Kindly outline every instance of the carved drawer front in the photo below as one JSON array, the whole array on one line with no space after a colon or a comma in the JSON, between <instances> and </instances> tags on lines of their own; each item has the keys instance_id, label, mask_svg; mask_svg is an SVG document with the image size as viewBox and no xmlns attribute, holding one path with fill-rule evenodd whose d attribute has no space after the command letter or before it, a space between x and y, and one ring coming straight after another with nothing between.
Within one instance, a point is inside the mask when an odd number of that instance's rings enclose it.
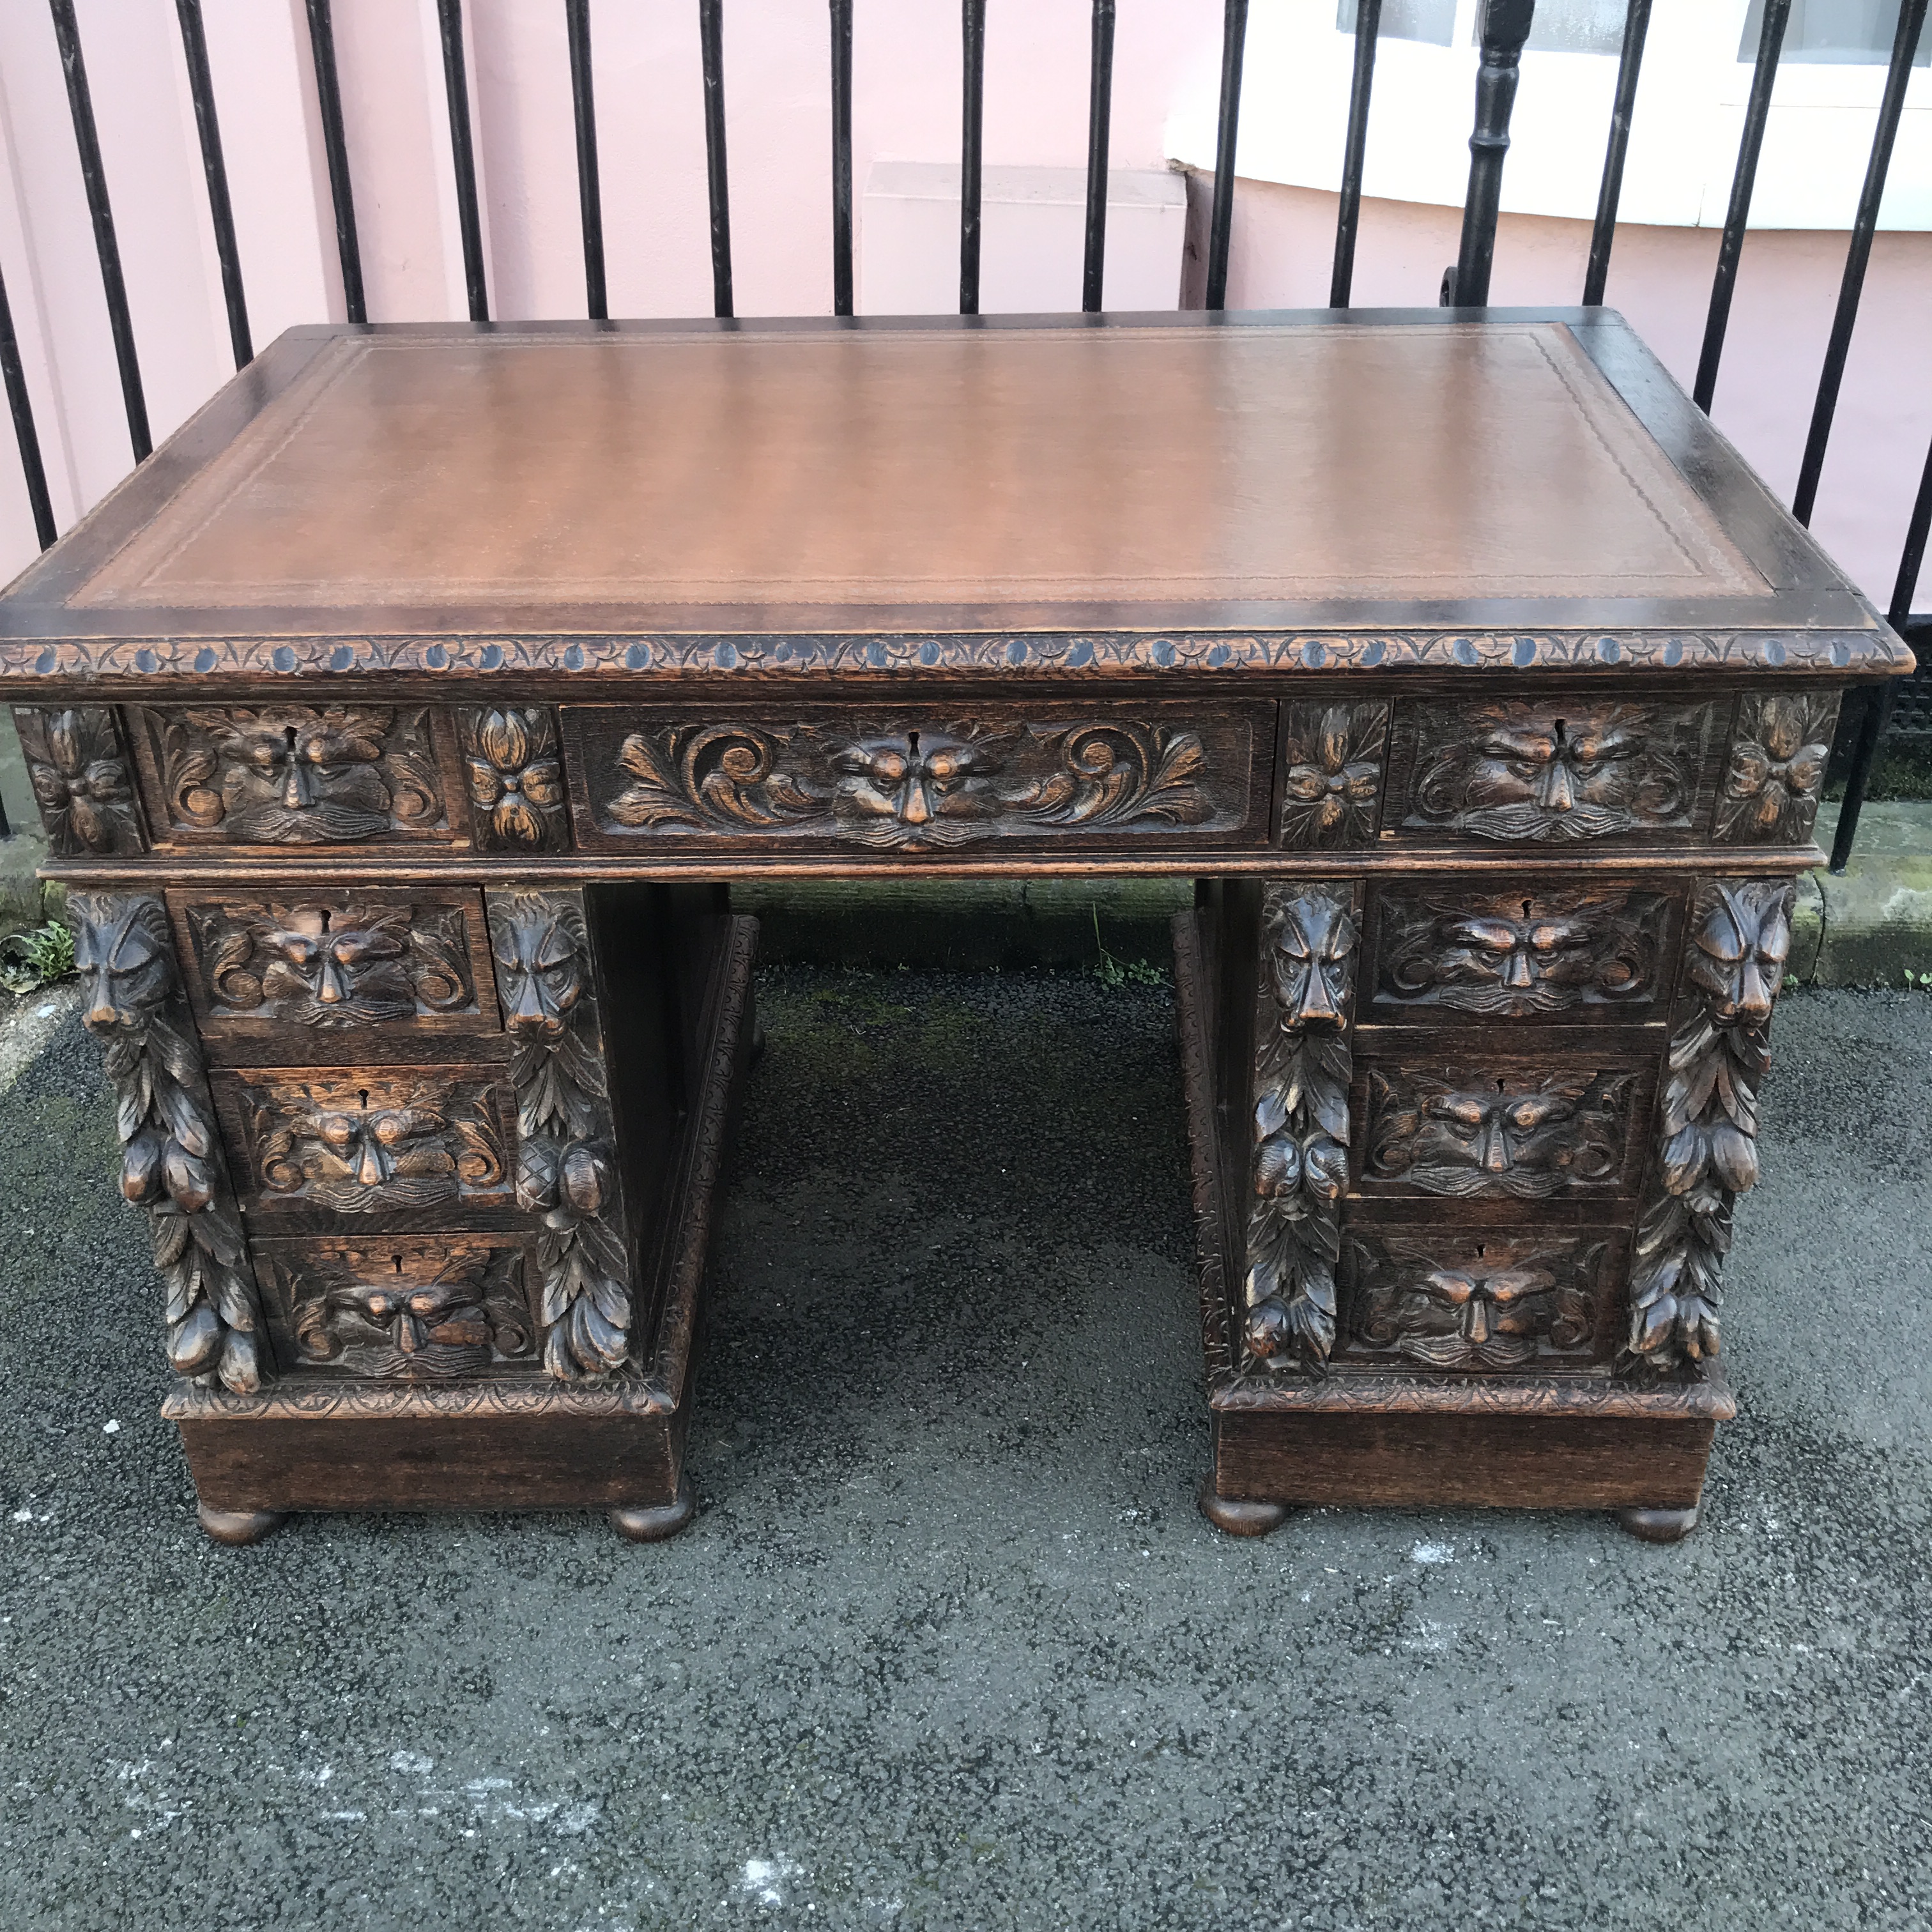
<instances>
[{"instance_id":1,"label":"carved drawer front","mask_svg":"<svg viewBox=\"0 0 1932 1932\"><path fill-rule=\"evenodd\" d=\"M252 1252L278 1370L407 1383L537 1376L541 1370L524 1239L512 1234L396 1234L368 1237L270 1238L254 1243Z\"/></svg>"},{"instance_id":2,"label":"carved drawer front","mask_svg":"<svg viewBox=\"0 0 1932 1932\"><path fill-rule=\"evenodd\" d=\"M1618 1342L1619 1288L1626 1268L1628 1234L1612 1226L1535 1232L1378 1220L1374 1226L1345 1233L1343 1315L1335 1360L1342 1366L1433 1369L1456 1373L1586 1368L1610 1360Z\"/></svg>"},{"instance_id":3,"label":"carved drawer front","mask_svg":"<svg viewBox=\"0 0 1932 1932\"><path fill-rule=\"evenodd\" d=\"M217 892L172 891L167 894L189 994L200 1027L214 1051L230 1038L286 1043L285 1058L332 1058L349 1063L380 1057L380 1048L398 1037L496 1034L500 1027L481 892L471 889L416 887L399 890L325 888L240 896Z\"/></svg>"},{"instance_id":4,"label":"carved drawer front","mask_svg":"<svg viewBox=\"0 0 1932 1932\"><path fill-rule=\"evenodd\" d=\"M1716 788L1718 748L1733 700L1622 700L1571 694L1531 700L1406 699L1396 704L1383 832L1398 838L1558 848L1604 843L1680 842L1707 836Z\"/></svg>"},{"instance_id":5,"label":"carved drawer front","mask_svg":"<svg viewBox=\"0 0 1932 1932\"><path fill-rule=\"evenodd\" d=\"M562 726L580 846L634 851L640 844L805 848L849 854L964 854L995 844L1265 846L1274 712L1270 703L1217 707L1210 718L1195 706L1159 704L1076 706L1043 700L1036 706L972 705L856 711L822 708L752 712L668 706L565 707Z\"/></svg>"},{"instance_id":6,"label":"carved drawer front","mask_svg":"<svg viewBox=\"0 0 1932 1932\"><path fill-rule=\"evenodd\" d=\"M130 707L128 714L149 828L160 845L214 843L304 849L401 842L451 844L457 838L450 802L455 793L430 708L419 706L272 706L254 707Z\"/></svg>"},{"instance_id":7,"label":"carved drawer front","mask_svg":"<svg viewBox=\"0 0 1932 1932\"><path fill-rule=\"evenodd\" d=\"M454 1210L506 1209L513 1206L515 1114L508 1077L490 1069L465 1066L368 1067L346 1072L289 1069L238 1069L213 1076L212 1083L228 1139L242 1206L254 1214L291 1214L334 1225L338 1217L379 1216L406 1224Z\"/></svg>"},{"instance_id":8,"label":"carved drawer front","mask_svg":"<svg viewBox=\"0 0 1932 1932\"><path fill-rule=\"evenodd\" d=\"M1657 1072L1654 1058L1634 1065L1628 1049L1533 1058L1454 1047L1382 1059L1372 1034L1358 1034L1351 1116L1356 1129L1351 1153L1352 1192L1358 1196L1408 1196L1489 1203L1602 1202L1628 1195L1638 1186Z\"/></svg>"},{"instance_id":9,"label":"carved drawer front","mask_svg":"<svg viewBox=\"0 0 1932 1932\"><path fill-rule=\"evenodd\" d=\"M1421 876L1369 886L1366 951L1372 964L1358 1000L1364 1021L1438 1026L1448 1021L1648 1022L1663 1018L1676 964L1682 894L1626 883L1580 884L1573 878L1527 874L1499 886L1493 877Z\"/></svg>"}]
</instances>

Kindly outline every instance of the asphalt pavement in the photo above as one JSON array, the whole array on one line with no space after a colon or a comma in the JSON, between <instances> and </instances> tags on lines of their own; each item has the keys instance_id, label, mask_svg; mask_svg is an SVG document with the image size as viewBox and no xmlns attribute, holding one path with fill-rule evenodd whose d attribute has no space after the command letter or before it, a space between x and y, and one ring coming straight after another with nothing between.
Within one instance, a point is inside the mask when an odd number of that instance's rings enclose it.
<instances>
[{"instance_id":1,"label":"asphalt pavement","mask_svg":"<svg viewBox=\"0 0 1932 1932\"><path fill-rule=\"evenodd\" d=\"M703 1513L674 1542L633 1547L592 1516L305 1518L248 1551L204 1540L177 1442L156 1414L165 1378L142 1229L111 1191L112 1116L95 1051L69 1012L0 1105L0 1928L634 1929L660 1926L1912 1928L1932 1921L1932 997L1803 991L1777 1018L1760 1188L1741 1213L1726 1334L1741 1418L1719 1433L1702 1527L1682 1546L1641 1545L1601 1515L1312 1512L1252 1543L1217 1534L1193 1508L1205 1447L1178 1072L1166 990L1066 974L862 973L782 967L760 979L770 1046L754 1076L723 1222L691 1454Z\"/></svg>"}]
</instances>

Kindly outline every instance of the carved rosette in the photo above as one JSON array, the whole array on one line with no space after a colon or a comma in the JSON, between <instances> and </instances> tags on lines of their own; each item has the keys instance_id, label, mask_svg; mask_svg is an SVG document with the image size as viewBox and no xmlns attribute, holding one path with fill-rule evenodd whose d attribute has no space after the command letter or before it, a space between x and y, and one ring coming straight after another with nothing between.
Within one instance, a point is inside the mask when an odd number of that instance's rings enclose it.
<instances>
[{"instance_id":1,"label":"carved rosette","mask_svg":"<svg viewBox=\"0 0 1932 1932\"><path fill-rule=\"evenodd\" d=\"M961 721L926 728L859 725L848 734L806 724L771 729L736 724L661 728L628 734L616 755L618 786L602 808L609 825L629 832L692 830L741 834L782 831L894 850L942 849L1037 829L1097 830L1139 823L1201 825L1215 818L1217 807L1206 788L1208 751L1196 733L1152 723L1109 721L995 728Z\"/></svg>"},{"instance_id":2,"label":"carved rosette","mask_svg":"<svg viewBox=\"0 0 1932 1932\"><path fill-rule=\"evenodd\" d=\"M1322 1369L1334 1346L1342 1196L1347 1186L1351 1057L1348 1040L1358 945L1360 886L1354 884L1269 881L1263 890L1262 968L1257 1004L1252 1171L1254 1194L1248 1222L1244 1339L1250 1354L1276 1366Z\"/></svg>"},{"instance_id":3,"label":"carved rosette","mask_svg":"<svg viewBox=\"0 0 1932 1932\"><path fill-rule=\"evenodd\" d=\"M106 1069L117 1095L117 1128L123 1147L122 1192L148 1210L155 1264L165 1285L168 1357L179 1375L245 1394L260 1387L258 1296L220 1148L200 1048L179 987L165 909L158 896L74 893L68 904L76 932L76 965L85 986L84 1024L104 1044Z\"/></svg>"},{"instance_id":4,"label":"carved rosette","mask_svg":"<svg viewBox=\"0 0 1932 1932\"><path fill-rule=\"evenodd\" d=\"M1730 842L1801 842L1811 836L1836 724L1840 694L1834 691L1820 694L1774 692L1748 693L1742 702L1715 820L1716 837Z\"/></svg>"},{"instance_id":5,"label":"carved rosette","mask_svg":"<svg viewBox=\"0 0 1932 1932\"><path fill-rule=\"evenodd\" d=\"M478 849L487 851L534 852L567 850L571 844L555 713L548 706L502 707L458 707L455 715Z\"/></svg>"},{"instance_id":6,"label":"carved rosette","mask_svg":"<svg viewBox=\"0 0 1932 1932\"><path fill-rule=\"evenodd\" d=\"M14 713L33 790L52 852L63 857L137 853L146 849L128 763L111 706L81 706L62 710L19 706Z\"/></svg>"},{"instance_id":7,"label":"carved rosette","mask_svg":"<svg viewBox=\"0 0 1932 1932\"><path fill-rule=\"evenodd\" d=\"M1714 880L1700 887L1692 908L1680 999L1658 1117L1658 1144L1636 1238L1630 1290L1630 1324L1623 1364L1627 1370L1694 1372L1698 1364L1719 1353L1722 1268L1731 1243L1735 1200L1757 1180L1758 1094L1768 1063L1767 1024L1789 951L1794 887L1789 880Z\"/></svg>"},{"instance_id":8,"label":"carved rosette","mask_svg":"<svg viewBox=\"0 0 1932 1932\"><path fill-rule=\"evenodd\" d=\"M1375 840L1389 716L1386 702L1349 704L1291 704L1285 706L1280 842L1288 849L1333 849L1370 845Z\"/></svg>"},{"instance_id":9,"label":"carved rosette","mask_svg":"<svg viewBox=\"0 0 1932 1932\"><path fill-rule=\"evenodd\" d=\"M596 1378L616 1369L626 1360L632 1316L628 1250L614 1151L615 1144L580 892L490 891L486 902L505 1027L515 1043L512 1065L520 1139L516 1189L518 1205L542 1220L536 1247L544 1366L557 1380Z\"/></svg>"}]
</instances>

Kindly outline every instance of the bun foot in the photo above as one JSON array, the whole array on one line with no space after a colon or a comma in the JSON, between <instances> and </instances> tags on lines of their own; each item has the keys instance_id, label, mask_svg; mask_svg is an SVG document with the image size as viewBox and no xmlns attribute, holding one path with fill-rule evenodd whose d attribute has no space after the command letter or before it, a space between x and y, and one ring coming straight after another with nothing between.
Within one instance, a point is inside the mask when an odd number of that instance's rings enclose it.
<instances>
[{"instance_id":1,"label":"bun foot","mask_svg":"<svg viewBox=\"0 0 1932 1932\"><path fill-rule=\"evenodd\" d=\"M224 1510L198 1503L196 1514L200 1526L209 1538L224 1544L239 1546L259 1543L272 1533L286 1520L286 1512L266 1510Z\"/></svg>"},{"instance_id":2,"label":"bun foot","mask_svg":"<svg viewBox=\"0 0 1932 1932\"><path fill-rule=\"evenodd\" d=\"M1669 1544L1684 1539L1694 1528L1699 1518L1697 1508L1659 1508L1627 1506L1617 1512L1619 1522L1625 1531L1642 1540Z\"/></svg>"},{"instance_id":3,"label":"bun foot","mask_svg":"<svg viewBox=\"0 0 1932 1932\"><path fill-rule=\"evenodd\" d=\"M613 1528L626 1539L637 1542L652 1542L665 1540L685 1528L695 1516L695 1505L688 1480L681 1478L674 1500L667 1504L645 1506L620 1506L610 1509L608 1517Z\"/></svg>"},{"instance_id":4,"label":"bun foot","mask_svg":"<svg viewBox=\"0 0 1932 1932\"><path fill-rule=\"evenodd\" d=\"M1250 1537L1264 1535L1279 1526L1288 1513L1283 1504L1226 1498L1217 1493L1211 1473L1203 1478L1198 1496L1198 1504L1202 1514L1218 1528L1231 1534Z\"/></svg>"}]
</instances>

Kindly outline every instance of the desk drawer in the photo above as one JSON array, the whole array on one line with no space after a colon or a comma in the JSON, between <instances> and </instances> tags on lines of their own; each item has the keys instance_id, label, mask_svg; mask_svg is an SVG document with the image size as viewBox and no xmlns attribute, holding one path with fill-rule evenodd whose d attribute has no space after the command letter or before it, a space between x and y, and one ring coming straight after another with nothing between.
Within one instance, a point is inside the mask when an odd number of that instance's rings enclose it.
<instances>
[{"instance_id":1,"label":"desk drawer","mask_svg":"<svg viewBox=\"0 0 1932 1932\"><path fill-rule=\"evenodd\" d=\"M395 890L328 887L240 895L175 889L166 894L190 1000L212 1055L265 1058L279 1044L284 1062L326 1057L342 1063L377 1061L397 1051L411 1058L454 1036L498 1036L501 1029L481 892L476 890L416 886Z\"/></svg>"},{"instance_id":2,"label":"desk drawer","mask_svg":"<svg viewBox=\"0 0 1932 1932\"><path fill-rule=\"evenodd\" d=\"M1719 755L1736 700L1613 700L1572 692L1526 700L1410 698L1395 706L1383 835L1399 839L1562 848L1580 844L1684 843L1707 835L1717 794Z\"/></svg>"},{"instance_id":3,"label":"desk drawer","mask_svg":"<svg viewBox=\"0 0 1932 1932\"><path fill-rule=\"evenodd\" d=\"M964 852L992 844L1109 850L1173 845L1265 848L1274 714L1273 704L1090 705L1042 700L1037 706L973 704L752 710L639 706L565 707L562 726L579 847L591 850L635 850L640 844L906 855Z\"/></svg>"},{"instance_id":4,"label":"desk drawer","mask_svg":"<svg viewBox=\"0 0 1932 1932\"><path fill-rule=\"evenodd\" d=\"M515 1106L507 1076L490 1066L429 1065L337 1070L246 1067L211 1075L211 1086L228 1146L238 1198L251 1219L266 1216L320 1228L339 1228L346 1220L399 1228L470 1212L514 1216Z\"/></svg>"}]
</instances>

